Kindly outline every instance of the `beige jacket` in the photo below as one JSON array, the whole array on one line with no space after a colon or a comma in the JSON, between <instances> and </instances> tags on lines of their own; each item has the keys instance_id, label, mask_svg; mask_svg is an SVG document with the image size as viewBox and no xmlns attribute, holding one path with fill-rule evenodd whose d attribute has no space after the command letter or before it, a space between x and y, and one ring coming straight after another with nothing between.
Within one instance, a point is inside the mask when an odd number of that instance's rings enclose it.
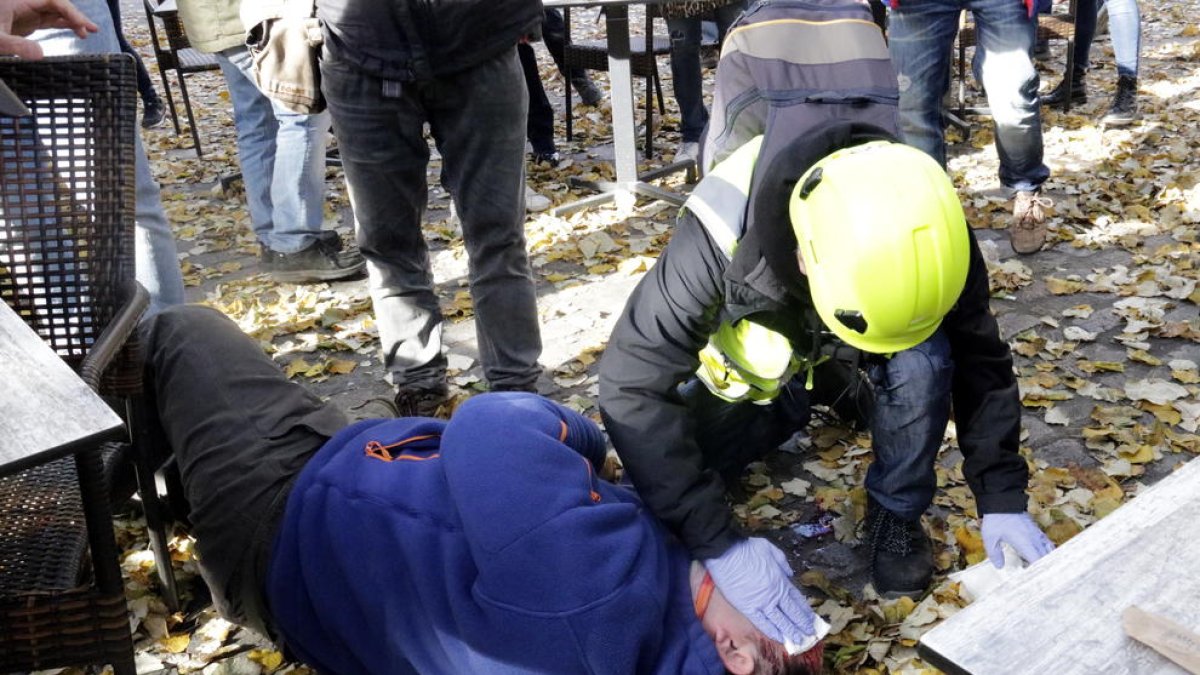
<instances>
[{"instance_id":1,"label":"beige jacket","mask_svg":"<svg viewBox=\"0 0 1200 675\"><path fill-rule=\"evenodd\" d=\"M177 0L179 14L191 44L200 51L211 53L245 45L245 30L240 13L240 0ZM249 0L252 4L256 0Z\"/></svg>"}]
</instances>

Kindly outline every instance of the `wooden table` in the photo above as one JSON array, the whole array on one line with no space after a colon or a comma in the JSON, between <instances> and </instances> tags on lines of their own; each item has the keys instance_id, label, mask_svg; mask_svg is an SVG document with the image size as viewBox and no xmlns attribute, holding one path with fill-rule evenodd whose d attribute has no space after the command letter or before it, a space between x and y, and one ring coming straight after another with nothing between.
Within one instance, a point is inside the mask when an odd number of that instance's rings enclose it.
<instances>
[{"instance_id":1,"label":"wooden table","mask_svg":"<svg viewBox=\"0 0 1200 675\"><path fill-rule=\"evenodd\" d=\"M1059 549L929 632L921 640L917 650L928 662L949 673L1088 675L1184 673L1183 669L1123 632L1121 613L1132 604L1200 634L1200 460L1194 460L1064 544Z\"/></svg>"},{"instance_id":2,"label":"wooden table","mask_svg":"<svg viewBox=\"0 0 1200 675\"><path fill-rule=\"evenodd\" d=\"M123 423L119 416L71 370L69 366L6 304L0 302L0 368L3 384L0 388L0 475L8 475L67 455L78 449L121 434Z\"/></svg>"},{"instance_id":3,"label":"wooden table","mask_svg":"<svg viewBox=\"0 0 1200 675\"><path fill-rule=\"evenodd\" d=\"M640 175L637 171L637 153L629 37L628 6L632 4L663 4L673 0L543 0L544 8L583 7L599 7L605 9L606 34L609 68L611 110L613 133L615 181L594 181L572 180L573 184L593 190L598 194L560 206L552 210L553 215L560 215L612 201L624 208L632 206L638 195L682 205L685 197L653 185L647 181L682 170L694 171L694 162L687 160L674 163Z\"/></svg>"}]
</instances>

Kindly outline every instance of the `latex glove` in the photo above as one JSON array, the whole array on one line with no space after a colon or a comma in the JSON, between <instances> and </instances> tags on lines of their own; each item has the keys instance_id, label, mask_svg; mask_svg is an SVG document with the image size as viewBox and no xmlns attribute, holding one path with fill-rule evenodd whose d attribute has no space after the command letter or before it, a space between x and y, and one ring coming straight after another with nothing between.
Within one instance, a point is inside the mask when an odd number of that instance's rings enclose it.
<instances>
[{"instance_id":1,"label":"latex glove","mask_svg":"<svg viewBox=\"0 0 1200 675\"><path fill-rule=\"evenodd\" d=\"M1036 561L1054 549L1054 544L1050 541L1027 513L989 513L984 515L981 526L983 543L989 559L996 568L1004 568L1004 555L1001 544L1007 542L1028 564Z\"/></svg>"},{"instance_id":2,"label":"latex glove","mask_svg":"<svg viewBox=\"0 0 1200 675\"><path fill-rule=\"evenodd\" d=\"M705 560L704 565L725 598L767 636L778 642L803 643L814 635L814 614L805 598L789 579L794 574L783 552L764 538L749 538L736 544L719 557Z\"/></svg>"}]
</instances>

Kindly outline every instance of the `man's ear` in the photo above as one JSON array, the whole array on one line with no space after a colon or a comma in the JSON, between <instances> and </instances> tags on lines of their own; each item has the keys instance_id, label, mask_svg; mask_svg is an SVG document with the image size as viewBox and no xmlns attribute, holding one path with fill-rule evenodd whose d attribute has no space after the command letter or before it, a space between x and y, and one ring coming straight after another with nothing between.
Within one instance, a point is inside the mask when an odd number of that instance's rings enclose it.
<instances>
[{"instance_id":1,"label":"man's ear","mask_svg":"<svg viewBox=\"0 0 1200 675\"><path fill-rule=\"evenodd\" d=\"M743 640L739 641L727 635L717 642L718 653L727 671L735 675L750 675L755 670L755 653L751 642Z\"/></svg>"}]
</instances>

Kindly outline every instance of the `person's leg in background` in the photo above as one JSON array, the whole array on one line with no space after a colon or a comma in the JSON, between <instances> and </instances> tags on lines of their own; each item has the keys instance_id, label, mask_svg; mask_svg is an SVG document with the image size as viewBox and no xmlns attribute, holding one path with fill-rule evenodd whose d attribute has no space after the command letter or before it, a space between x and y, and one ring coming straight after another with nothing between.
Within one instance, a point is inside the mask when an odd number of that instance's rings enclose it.
<instances>
[{"instance_id":1,"label":"person's leg in background","mask_svg":"<svg viewBox=\"0 0 1200 675\"><path fill-rule=\"evenodd\" d=\"M216 54L230 92L237 132L238 152L253 229L261 246L260 257L264 267L278 280L292 282L342 279L359 273L365 265L358 253L340 252L340 239L335 232L323 230L325 151L329 135L330 117L328 112L312 115L296 113L273 102L259 90L253 79L251 54L245 47L236 47Z\"/></svg>"},{"instance_id":2,"label":"person's leg in background","mask_svg":"<svg viewBox=\"0 0 1200 675\"><path fill-rule=\"evenodd\" d=\"M138 92L143 104L143 115L141 124L143 128L149 128L156 127L164 121L166 112L165 105L155 89L150 76L141 56L128 42L123 31L120 8L120 0L106 0L117 35L118 41L122 52L133 56L136 66L136 72Z\"/></svg>"},{"instance_id":3,"label":"person's leg in background","mask_svg":"<svg viewBox=\"0 0 1200 675\"><path fill-rule=\"evenodd\" d=\"M708 112L703 100L700 48L702 29L700 17L667 18L671 44L670 63L674 95L680 112L681 140L675 152L675 161L687 159L697 160L699 153L699 142L708 121Z\"/></svg>"},{"instance_id":4,"label":"person's leg in background","mask_svg":"<svg viewBox=\"0 0 1200 675\"><path fill-rule=\"evenodd\" d=\"M428 196L426 172L430 151L422 130L427 118L419 87L374 77L351 64L335 58L326 50L321 59L322 88L338 133L339 147L354 215L359 246L367 262L369 285L380 339L383 363L396 390L396 406L402 416L435 416L447 397L446 358L442 351L442 315L434 289L427 245L421 230ZM525 95L518 71L515 89L521 116L518 122L516 160L523 170ZM476 133L492 134L494 125L490 119L486 124L478 122Z\"/></svg>"},{"instance_id":5,"label":"person's leg in background","mask_svg":"<svg viewBox=\"0 0 1200 675\"><path fill-rule=\"evenodd\" d=\"M950 415L950 387L953 371L949 342L940 329L922 344L871 364L868 372L875 389L875 408L872 420L871 435L875 458L868 469L865 483L869 498L867 540L872 552L872 581L879 594L919 594L925 590L933 570L932 545L920 522L921 517L932 501L936 488L935 463Z\"/></svg>"},{"instance_id":6,"label":"person's leg in background","mask_svg":"<svg viewBox=\"0 0 1200 675\"><path fill-rule=\"evenodd\" d=\"M564 53L566 41L566 28L563 16L558 9L545 9L542 27L542 38L547 50L563 75L568 79L569 83L579 95L582 102L588 106L597 106L604 96L591 79L587 70L576 68L564 69Z\"/></svg>"},{"instance_id":7,"label":"person's leg in background","mask_svg":"<svg viewBox=\"0 0 1200 675\"><path fill-rule=\"evenodd\" d=\"M554 111L549 101L540 77L536 56L531 45L527 43L519 43L517 47L528 95L527 137L532 149L532 162L536 166L556 167L561 160L554 139ZM527 185L525 189L526 209L531 212L539 212L547 209L553 204L549 199L533 190Z\"/></svg>"},{"instance_id":8,"label":"person's leg in background","mask_svg":"<svg viewBox=\"0 0 1200 675\"><path fill-rule=\"evenodd\" d=\"M888 47L899 81L899 132L904 142L927 153L944 167L946 163L942 109L942 99L949 83L951 46L957 33L961 5L955 0L924 0L900 3L898 7L888 12Z\"/></svg>"},{"instance_id":9,"label":"person's leg in background","mask_svg":"<svg viewBox=\"0 0 1200 675\"><path fill-rule=\"evenodd\" d=\"M524 146L528 96L515 47L478 66L434 82L423 95L423 101L430 117L431 130L443 159L442 182L452 194L461 219L465 246L468 252L470 288L474 305L479 353L485 376L493 390L534 390L540 371L541 342L535 290L524 237Z\"/></svg>"},{"instance_id":10,"label":"person's leg in background","mask_svg":"<svg viewBox=\"0 0 1200 675\"><path fill-rule=\"evenodd\" d=\"M1097 22L1097 9L1099 4L1097 0L1077 0L1077 16L1075 26L1073 66L1069 96L1072 104L1085 104L1087 100L1085 76L1089 68L1090 49L1096 32ZM1065 77L1063 77L1055 88L1040 98L1043 105L1062 105L1068 96Z\"/></svg>"},{"instance_id":11,"label":"person's leg in background","mask_svg":"<svg viewBox=\"0 0 1200 675\"><path fill-rule=\"evenodd\" d=\"M145 316L149 317L168 306L185 302L184 289L175 240L161 203L160 188L153 178L140 134L135 134L135 176L136 184L135 215L136 229L135 234L136 278L151 294L151 305ZM50 29L35 32L31 37L41 45L46 56L61 56L81 54L120 54L120 46L110 12L104 0L76 0L73 4L100 28L98 32L83 40L67 29Z\"/></svg>"},{"instance_id":12,"label":"person's leg in background","mask_svg":"<svg viewBox=\"0 0 1200 675\"><path fill-rule=\"evenodd\" d=\"M996 147L1000 162L999 177L1002 186L1014 192L1013 220L1009 230L1013 250L1023 254L1038 251L1046 240L1045 201L1040 195L1041 187L1050 174L1043 160L1044 153L1038 92L1039 77L1031 57L1037 22L1027 12L1023 4L1012 0L971 0L968 5L975 18L979 49L983 51L981 70L988 103L993 117Z\"/></svg>"},{"instance_id":13,"label":"person's leg in background","mask_svg":"<svg viewBox=\"0 0 1200 675\"><path fill-rule=\"evenodd\" d=\"M1118 77L1117 88L1112 105L1102 120L1106 126L1126 126L1137 119L1138 113L1136 93L1139 68L1141 28L1139 8L1136 0L1104 0L1107 7L1109 32L1111 36Z\"/></svg>"},{"instance_id":14,"label":"person's leg in background","mask_svg":"<svg viewBox=\"0 0 1200 675\"><path fill-rule=\"evenodd\" d=\"M545 92L538 68L537 59L532 45L526 43L518 44L517 49L523 72L526 88L529 93L528 98L529 112L527 122L527 136L532 148L534 163L545 163L555 167L559 161L558 153L554 138L554 111Z\"/></svg>"}]
</instances>

